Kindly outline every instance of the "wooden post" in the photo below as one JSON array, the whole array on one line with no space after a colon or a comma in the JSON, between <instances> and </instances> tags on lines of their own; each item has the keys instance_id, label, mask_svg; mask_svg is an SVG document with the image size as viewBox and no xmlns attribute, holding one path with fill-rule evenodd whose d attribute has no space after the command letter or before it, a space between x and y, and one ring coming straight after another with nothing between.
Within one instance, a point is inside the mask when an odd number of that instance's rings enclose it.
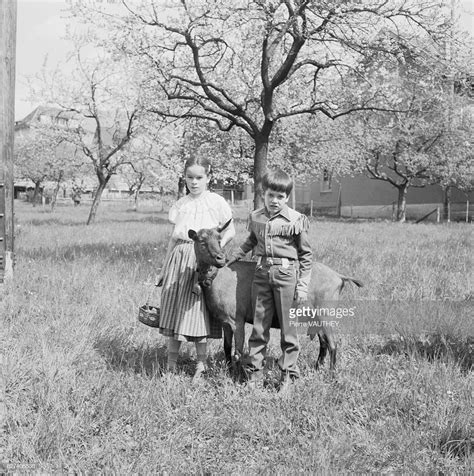
<instances>
[{"instance_id":1,"label":"wooden post","mask_svg":"<svg viewBox=\"0 0 474 476\"><path fill-rule=\"evenodd\" d=\"M437 211L437 223L440 223L440 207L438 204Z\"/></svg>"},{"instance_id":2,"label":"wooden post","mask_svg":"<svg viewBox=\"0 0 474 476\"><path fill-rule=\"evenodd\" d=\"M292 204L291 208L296 209L296 194L295 183L295 179L293 175L292 178L293 186L291 202Z\"/></svg>"},{"instance_id":3,"label":"wooden post","mask_svg":"<svg viewBox=\"0 0 474 476\"><path fill-rule=\"evenodd\" d=\"M469 221L469 200L467 200L466 203L466 213L465 220L467 224Z\"/></svg>"},{"instance_id":4,"label":"wooden post","mask_svg":"<svg viewBox=\"0 0 474 476\"><path fill-rule=\"evenodd\" d=\"M13 270L14 233L13 226L13 199L14 195L13 174L14 115L15 62L17 0L0 0L0 241L0 283L13 277Z\"/></svg>"},{"instance_id":5,"label":"wooden post","mask_svg":"<svg viewBox=\"0 0 474 476\"><path fill-rule=\"evenodd\" d=\"M234 189L231 189L231 205L234 206Z\"/></svg>"},{"instance_id":6,"label":"wooden post","mask_svg":"<svg viewBox=\"0 0 474 476\"><path fill-rule=\"evenodd\" d=\"M310 203L310 217L313 217L313 200L311 200Z\"/></svg>"}]
</instances>

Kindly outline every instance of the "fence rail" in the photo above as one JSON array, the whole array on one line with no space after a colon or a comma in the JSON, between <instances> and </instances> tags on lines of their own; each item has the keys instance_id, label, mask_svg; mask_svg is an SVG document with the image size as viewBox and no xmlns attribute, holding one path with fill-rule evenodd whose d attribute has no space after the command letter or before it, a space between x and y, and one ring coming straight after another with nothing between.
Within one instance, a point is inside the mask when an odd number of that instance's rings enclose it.
<instances>
[{"instance_id":1,"label":"fence rail","mask_svg":"<svg viewBox=\"0 0 474 476\"><path fill-rule=\"evenodd\" d=\"M311 202L296 202L295 206L297 210L309 216L316 217L344 218L381 219L395 220L396 203L386 204L387 205L361 206L348 205L340 206L335 202L317 203ZM444 212L443 204L436 203L422 204L407 204L406 216L408 221L414 221L418 223L425 221L437 222L448 221L455 221L474 222L474 204L467 201L450 204L449 218L443 216ZM157 210L166 212L176 199L173 195L166 195L161 198L155 197L139 197L138 205L146 207L157 207ZM231 204L235 214L239 218L246 218L253 207L253 200L235 200ZM103 197L100 202L109 205L120 204L129 204L134 207L134 197L127 197ZM72 197L58 197L57 205L72 205ZM92 202L92 197L84 194L81 198L81 206L90 206ZM42 206L48 206L46 200Z\"/></svg>"},{"instance_id":2,"label":"fence rail","mask_svg":"<svg viewBox=\"0 0 474 476\"><path fill-rule=\"evenodd\" d=\"M419 219L415 221L415 223L419 223L423 221L430 216L436 212L438 212L438 216L439 214L439 207L436 208L425 215ZM437 220L439 223L439 216Z\"/></svg>"},{"instance_id":3,"label":"fence rail","mask_svg":"<svg viewBox=\"0 0 474 476\"><path fill-rule=\"evenodd\" d=\"M325 204L317 203L311 207L311 203L297 203L297 209L309 216L321 216L346 218L383 219L396 220L396 202L384 205L344 205L339 208L336 203L329 203ZM416 222L429 221L441 222L444 221L457 221L474 222L474 204L467 202L460 202L452 203L450 207L449 218L444 216L444 209L443 204L438 203L416 204L407 204L406 211L407 220Z\"/></svg>"}]
</instances>

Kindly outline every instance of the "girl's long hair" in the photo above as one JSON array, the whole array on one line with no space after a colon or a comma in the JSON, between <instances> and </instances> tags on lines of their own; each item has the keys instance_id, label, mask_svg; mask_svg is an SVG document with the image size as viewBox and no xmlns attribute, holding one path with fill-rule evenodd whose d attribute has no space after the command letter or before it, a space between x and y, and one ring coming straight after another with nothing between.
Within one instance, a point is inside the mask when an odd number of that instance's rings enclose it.
<instances>
[{"instance_id":1,"label":"girl's long hair","mask_svg":"<svg viewBox=\"0 0 474 476\"><path fill-rule=\"evenodd\" d=\"M196 165L202 166L204 168L206 175L210 175L212 171L212 167L211 160L206 157L198 156L195 156L188 158L185 163L184 169L184 173L186 173L186 170L190 167Z\"/></svg>"}]
</instances>

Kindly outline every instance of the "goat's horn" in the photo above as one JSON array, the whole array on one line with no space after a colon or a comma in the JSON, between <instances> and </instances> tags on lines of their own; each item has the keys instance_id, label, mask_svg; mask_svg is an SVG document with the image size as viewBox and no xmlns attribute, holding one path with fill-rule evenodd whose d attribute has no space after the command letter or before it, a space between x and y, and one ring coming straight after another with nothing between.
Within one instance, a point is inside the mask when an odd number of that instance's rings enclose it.
<instances>
[{"instance_id":1,"label":"goat's horn","mask_svg":"<svg viewBox=\"0 0 474 476\"><path fill-rule=\"evenodd\" d=\"M230 220L228 220L225 224L220 227L217 227L217 231L220 233L229 226L229 225L232 221L232 217Z\"/></svg>"}]
</instances>

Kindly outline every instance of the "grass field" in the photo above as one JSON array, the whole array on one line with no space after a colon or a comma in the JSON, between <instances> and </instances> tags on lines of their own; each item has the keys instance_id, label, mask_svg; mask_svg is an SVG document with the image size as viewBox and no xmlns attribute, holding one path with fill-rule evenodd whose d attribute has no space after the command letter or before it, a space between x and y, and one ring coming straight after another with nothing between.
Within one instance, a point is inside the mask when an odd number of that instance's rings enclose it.
<instances>
[{"instance_id":1,"label":"grass field","mask_svg":"<svg viewBox=\"0 0 474 476\"><path fill-rule=\"evenodd\" d=\"M236 474L318 472L401 472L472 473L474 469L473 370L474 357L472 247L472 225L403 225L386 222L342 222L315 220L310 232L317 260L364 281L365 288L345 291L348 300L362 299L361 308L375 315L385 301L414 303L418 313L404 320L398 332L339 334L339 361L335 379L326 369L316 372L312 367L318 352L317 342L302 336L301 378L288 395L282 396L274 389L278 374L274 359L279 356L278 333L272 334L266 389L253 391L235 384L223 369L222 341L210 344L209 375L204 381L193 384L194 346L184 346L178 375L160 375L166 353L166 342L155 330L137 323L138 307L145 302L156 269L161 265L170 228L163 213L102 207L97 224L86 227L87 208L61 207L54 213L18 202L16 209L17 222L16 265L13 283L3 287L0 302L2 329L0 340L7 411L5 430L0 435L0 468L17 474L73 472L95 474L106 471L121 474L232 473ZM245 235L244 222L238 222L235 246Z\"/></svg>"}]
</instances>

